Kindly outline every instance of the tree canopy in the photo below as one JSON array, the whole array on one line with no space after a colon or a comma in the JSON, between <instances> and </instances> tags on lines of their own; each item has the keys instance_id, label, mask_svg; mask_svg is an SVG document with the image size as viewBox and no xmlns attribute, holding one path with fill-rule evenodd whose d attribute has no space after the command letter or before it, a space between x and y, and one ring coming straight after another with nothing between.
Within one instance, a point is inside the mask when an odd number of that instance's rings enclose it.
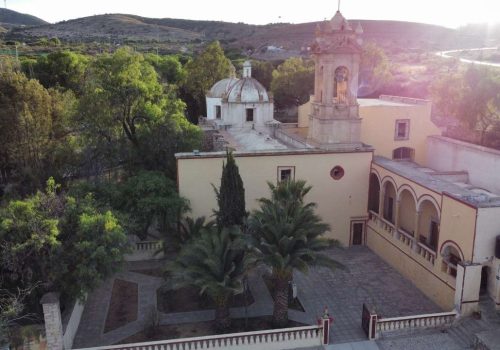
<instances>
[{"instance_id":1,"label":"tree canopy","mask_svg":"<svg viewBox=\"0 0 500 350\"><path fill-rule=\"evenodd\" d=\"M447 116L452 116L456 118L471 131L479 131L479 140L480 144L484 144L486 132L500 121L500 75L495 71L485 67L478 67L471 65L468 69L459 74L442 76L441 78L435 80L431 87L434 102L439 112Z\"/></svg>"},{"instance_id":2,"label":"tree canopy","mask_svg":"<svg viewBox=\"0 0 500 350\"><path fill-rule=\"evenodd\" d=\"M10 201L6 207L0 209L0 272L2 286L10 290L18 288L26 289L36 284L41 283L37 296L46 291L61 291L65 296L82 298L86 292L96 287L97 283L117 269L127 249L127 239L119 222L112 212L98 210L92 197L76 198L62 193L52 178L48 180L46 190L22 200ZM31 301L32 305L36 305L37 299Z\"/></svg>"},{"instance_id":3,"label":"tree canopy","mask_svg":"<svg viewBox=\"0 0 500 350\"><path fill-rule=\"evenodd\" d=\"M201 115L206 116L205 94L219 80L229 77L232 65L229 59L225 57L224 52L218 40L210 44L197 56L186 64L185 68L187 73L187 77L184 86L185 93L187 98L191 103L191 107L188 113L189 119L193 122L197 122L197 118Z\"/></svg>"},{"instance_id":4,"label":"tree canopy","mask_svg":"<svg viewBox=\"0 0 500 350\"><path fill-rule=\"evenodd\" d=\"M277 69L273 71L272 75L271 90L273 94L275 103L279 108L283 108L301 105L308 101L310 96L314 90L314 65L313 61L306 61L301 58L293 57L286 60L283 64L279 65Z\"/></svg>"},{"instance_id":5,"label":"tree canopy","mask_svg":"<svg viewBox=\"0 0 500 350\"><path fill-rule=\"evenodd\" d=\"M217 199L218 209L215 212L218 228L229 227L236 225L241 226L247 214L245 208L245 192L242 180L232 152L227 151L226 160L223 164L220 188L218 189L214 187Z\"/></svg>"}]
</instances>

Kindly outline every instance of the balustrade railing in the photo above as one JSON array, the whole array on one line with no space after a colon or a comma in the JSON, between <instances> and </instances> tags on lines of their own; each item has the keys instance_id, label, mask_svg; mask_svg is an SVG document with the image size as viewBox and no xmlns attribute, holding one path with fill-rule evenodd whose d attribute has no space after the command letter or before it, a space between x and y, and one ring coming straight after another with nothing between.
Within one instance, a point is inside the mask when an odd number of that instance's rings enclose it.
<instances>
[{"instance_id":1,"label":"balustrade railing","mask_svg":"<svg viewBox=\"0 0 500 350\"><path fill-rule=\"evenodd\" d=\"M398 228L399 235L399 239L400 241L411 249L413 249L415 240L412 234L401 228Z\"/></svg>"},{"instance_id":2,"label":"balustrade railing","mask_svg":"<svg viewBox=\"0 0 500 350\"><path fill-rule=\"evenodd\" d=\"M417 245L418 248L417 251L422 257L433 265L434 265L436 257L436 252L422 243L418 242Z\"/></svg>"},{"instance_id":3,"label":"balustrade railing","mask_svg":"<svg viewBox=\"0 0 500 350\"><path fill-rule=\"evenodd\" d=\"M187 349L191 350L202 349L225 349L248 350L266 349L273 350L320 346L322 343L322 326L307 326L303 327L299 327L280 329L218 335L179 339L141 343L117 345L80 349L77 350L176 350Z\"/></svg>"},{"instance_id":4,"label":"balustrade railing","mask_svg":"<svg viewBox=\"0 0 500 350\"><path fill-rule=\"evenodd\" d=\"M381 318L377 319L376 328L376 337L378 338L385 332L391 332L400 330L404 330L422 328L436 328L440 327L451 326L457 315L455 311L448 312L431 314L428 314L402 317L386 318Z\"/></svg>"}]
</instances>

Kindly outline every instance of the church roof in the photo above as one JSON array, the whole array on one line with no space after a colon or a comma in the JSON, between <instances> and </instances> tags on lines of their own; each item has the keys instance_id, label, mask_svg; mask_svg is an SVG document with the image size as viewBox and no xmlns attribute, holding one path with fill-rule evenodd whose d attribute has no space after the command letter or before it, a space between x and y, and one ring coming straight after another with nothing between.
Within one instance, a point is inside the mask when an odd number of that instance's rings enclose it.
<instances>
[{"instance_id":1,"label":"church roof","mask_svg":"<svg viewBox=\"0 0 500 350\"><path fill-rule=\"evenodd\" d=\"M231 88L239 79L232 77L228 78L226 78L219 81L214 84L207 94L207 97L220 98L221 98L225 97Z\"/></svg>"},{"instance_id":2,"label":"church roof","mask_svg":"<svg viewBox=\"0 0 500 350\"><path fill-rule=\"evenodd\" d=\"M269 96L266 90L262 84L255 79L251 77L246 77L239 80L231 86L227 95L227 102L232 103L251 103L266 102L270 102Z\"/></svg>"}]
</instances>

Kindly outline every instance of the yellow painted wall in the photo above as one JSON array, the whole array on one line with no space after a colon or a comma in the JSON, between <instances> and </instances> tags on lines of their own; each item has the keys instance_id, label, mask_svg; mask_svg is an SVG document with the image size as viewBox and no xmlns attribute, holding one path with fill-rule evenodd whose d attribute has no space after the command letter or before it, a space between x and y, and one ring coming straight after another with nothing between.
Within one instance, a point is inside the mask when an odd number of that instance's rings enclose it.
<instances>
[{"instance_id":1,"label":"yellow painted wall","mask_svg":"<svg viewBox=\"0 0 500 350\"><path fill-rule=\"evenodd\" d=\"M379 155L391 159L393 150L400 147L409 147L415 149L415 161L420 164L426 164L426 140L428 135L440 135L441 131L431 120L431 103L419 105L408 104L403 106L388 106L384 105L368 106L361 105L359 111L362 119L361 130L361 138L362 142L371 145L375 148L375 155ZM397 119L409 119L410 123L409 140L394 140L395 132L395 124Z\"/></svg>"},{"instance_id":2,"label":"yellow painted wall","mask_svg":"<svg viewBox=\"0 0 500 350\"><path fill-rule=\"evenodd\" d=\"M441 307L445 311L452 311L454 304L454 299L455 291L453 286L453 281L448 281L445 279L441 279L415 260L403 252L381 235L368 226L367 229L367 246L397 270L404 276L409 279L426 295Z\"/></svg>"},{"instance_id":3,"label":"yellow painted wall","mask_svg":"<svg viewBox=\"0 0 500 350\"><path fill-rule=\"evenodd\" d=\"M367 228L367 243L370 248L414 283L427 295L445 309L449 309L453 306L455 279L442 270L442 259L440 253L443 245L452 240L460 248L464 256L464 260L471 260L476 222L476 208L460 201L445 194L441 194L394 173L377 164L372 164L372 169L382 181L382 186L385 181L390 181L395 183L398 194L405 193L400 199L400 205L408 211L414 213L415 207L414 200L405 195L410 193L421 206L421 219L420 234L428 234L429 229L428 224L430 217L435 217L434 207L425 205L424 200L430 201L437 205L440 217L440 227L437 256L433 265L421 257L419 253L400 243L396 238L389 235L376 225L369 224ZM411 215L405 216L404 210L400 210L400 227L404 223L411 221Z\"/></svg>"},{"instance_id":4,"label":"yellow painted wall","mask_svg":"<svg viewBox=\"0 0 500 350\"><path fill-rule=\"evenodd\" d=\"M303 179L313 186L305 200L318 203L317 212L325 222L329 223L332 229L329 236L340 240L343 245L349 245L350 233L350 220L354 217L367 217L367 204L369 175L372 156L372 152L342 153L309 153L297 152L293 154L284 154L264 155L256 153L248 154L235 153L236 161L244 184L247 210L256 209L257 205L256 198L269 197L269 192L266 181L277 182L277 166L295 166L295 179ZM192 158L182 158L178 159L179 194L190 200L192 211L190 215L195 217L202 216L211 216L216 205L215 195L211 184L219 187L223 161L226 157L220 153L217 157L209 158L200 157ZM333 180L330 176L330 170L337 165L344 167L345 175L341 180Z\"/></svg>"},{"instance_id":5,"label":"yellow painted wall","mask_svg":"<svg viewBox=\"0 0 500 350\"><path fill-rule=\"evenodd\" d=\"M464 260L471 261L472 257L474 237L476 222L476 209L455 199L445 195L442 202L442 210L443 216L441 217L439 246L440 248L445 241L450 240L454 241L460 248L464 256Z\"/></svg>"},{"instance_id":6,"label":"yellow painted wall","mask_svg":"<svg viewBox=\"0 0 500 350\"><path fill-rule=\"evenodd\" d=\"M431 120L431 103L415 104L404 104L384 105L383 103L379 105L364 105L361 99L357 99L360 101L359 114L362 119L361 126L361 141L374 147L375 149L375 154L392 159L392 153L394 149L401 147L409 147L415 149L415 161L423 165L427 164L426 160L427 152L426 140L429 135L441 135L441 131ZM410 119L410 131L408 140L394 140L395 130L395 122L399 119ZM309 127L309 115L311 111L312 96L310 101L298 107L298 127Z\"/></svg>"}]
</instances>

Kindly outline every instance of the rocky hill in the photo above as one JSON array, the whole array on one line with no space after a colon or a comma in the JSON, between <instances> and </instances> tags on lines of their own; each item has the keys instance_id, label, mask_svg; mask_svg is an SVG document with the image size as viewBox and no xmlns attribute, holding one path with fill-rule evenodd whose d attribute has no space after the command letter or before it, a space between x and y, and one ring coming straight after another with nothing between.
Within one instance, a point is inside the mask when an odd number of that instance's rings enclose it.
<instances>
[{"instance_id":1,"label":"rocky hill","mask_svg":"<svg viewBox=\"0 0 500 350\"><path fill-rule=\"evenodd\" d=\"M34 42L41 38L57 37L64 42L89 42L120 44L162 45L168 50L195 50L208 41L219 40L226 47L250 53L255 57L267 59L284 58L304 52L313 41L315 29L319 22L296 24L283 23L263 25L250 25L242 23L235 23L212 21L201 21L165 18L159 19L123 14L105 14L64 21L54 24L42 24L31 27L18 27L5 34L7 40L15 40L27 42ZM364 27L364 41L374 41L389 52L440 50L478 46L483 44L481 37L470 35L464 32L434 25L396 21L350 20L353 25L360 23Z\"/></svg>"},{"instance_id":2,"label":"rocky hill","mask_svg":"<svg viewBox=\"0 0 500 350\"><path fill-rule=\"evenodd\" d=\"M6 28L10 28L20 26L31 26L47 24L48 22L34 16L17 12L15 11L4 8L0 8L0 26Z\"/></svg>"}]
</instances>

